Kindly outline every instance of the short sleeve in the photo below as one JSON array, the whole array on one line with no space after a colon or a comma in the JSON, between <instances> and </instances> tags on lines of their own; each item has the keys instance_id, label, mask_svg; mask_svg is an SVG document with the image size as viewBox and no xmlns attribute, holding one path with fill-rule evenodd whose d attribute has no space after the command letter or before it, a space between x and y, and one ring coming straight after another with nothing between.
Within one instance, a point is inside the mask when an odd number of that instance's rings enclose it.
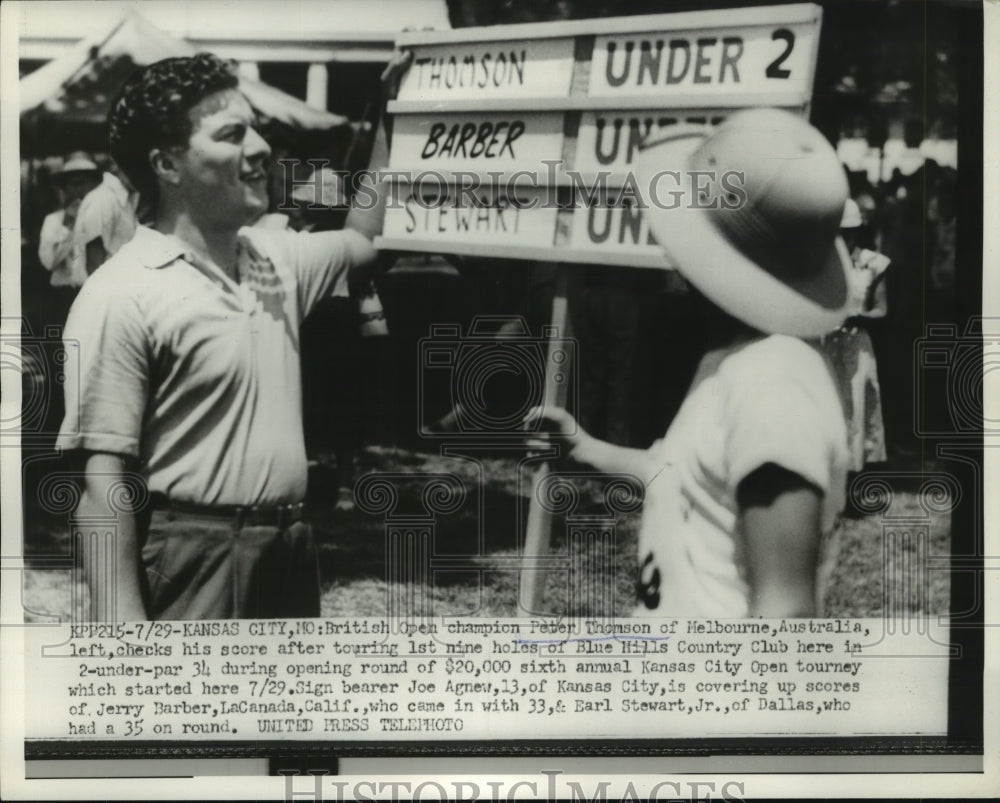
<instances>
[{"instance_id":1,"label":"short sleeve","mask_svg":"<svg viewBox=\"0 0 1000 803\"><path fill-rule=\"evenodd\" d=\"M138 457L142 423L149 387L149 347L148 336L135 300L109 287L107 282L95 282L92 278L86 284L72 307L65 331L64 342L67 356L64 387L65 413L57 444L61 449L103 452Z\"/></svg>"},{"instance_id":2,"label":"short sleeve","mask_svg":"<svg viewBox=\"0 0 1000 803\"><path fill-rule=\"evenodd\" d=\"M244 229L245 234L259 247L272 258L277 267L292 271L296 280L300 319L308 315L321 299L332 296L348 296L348 275L351 268L359 264L357 250L353 245L352 238L362 236L350 230L327 232L297 232L289 231L277 232L259 229Z\"/></svg>"},{"instance_id":3,"label":"short sleeve","mask_svg":"<svg viewBox=\"0 0 1000 803\"><path fill-rule=\"evenodd\" d=\"M348 272L352 266L352 253L346 241L354 232L338 231L312 233L302 232L292 235L297 239L296 248L299 257L297 266L300 307L304 318L322 298L332 296L348 296Z\"/></svg>"},{"instance_id":4,"label":"short sleeve","mask_svg":"<svg viewBox=\"0 0 1000 803\"><path fill-rule=\"evenodd\" d=\"M827 494L835 481L840 451L846 449L846 429L836 389L821 357L803 343L800 350L771 354L753 371L740 371L739 381L728 382L725 426L727 478L732 493L749 474L768 463L772 463L797 474Z\"/></svg>"}]
</instances>

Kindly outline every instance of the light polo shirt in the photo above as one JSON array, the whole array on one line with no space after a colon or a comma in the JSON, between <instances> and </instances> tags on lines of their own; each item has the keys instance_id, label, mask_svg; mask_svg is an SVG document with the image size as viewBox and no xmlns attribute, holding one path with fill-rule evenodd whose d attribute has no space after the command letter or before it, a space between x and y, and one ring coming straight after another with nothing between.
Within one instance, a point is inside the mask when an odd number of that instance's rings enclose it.
<instances>
[{"instance_id":1,"label":"light polo shirt","mask_svg":"<svg viewBox=\"0 0 1000 803\"><path fill-rule=\"evenodd\" d=\"M844 503L847 457L847 436L842 407L829 367L823 357L806 342L777 334L706 354L690 390L664 438L651 446L638 554L641 586L658 574L659 605L651 611L642 603L634 615L701 617L747 617L750 599L745 540L738 527L737 488L744 478L770 462L797 474L822 491L822 532L828 536ZM817 595L819 604L836 552L832 540L826 537L817 569Z\"/></svg>"},{"instance_id":2,"label":"light polo shirt","mask_svg":"<svg viewBox=\"0 0 1000 803\"><path fill-rule=\"evenodd\" d=\"M181 241L141 226L133 239L89 278L71 309L64 340L72 356L67 365L66 414L57 444L63 449L113 453L137 458L149 489L179 501L206 504L268 504L297 502L305 496L307 465L302 427L299 328L304 316L326 295L347 295L347 272L360 253L369 253L354 241L362 236L351 231L308 234L241 229L240 281L236 284L219 269L190 255Z\"/></svg>"}]
</instances>

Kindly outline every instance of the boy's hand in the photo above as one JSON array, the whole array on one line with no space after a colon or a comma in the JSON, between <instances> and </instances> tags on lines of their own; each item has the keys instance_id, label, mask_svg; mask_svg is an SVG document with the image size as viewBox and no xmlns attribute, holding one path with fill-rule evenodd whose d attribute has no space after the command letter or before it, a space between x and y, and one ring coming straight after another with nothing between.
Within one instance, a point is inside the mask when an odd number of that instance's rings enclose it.
<instances>
[{"instance_id":1,"label":"boy's hand","mask_svg":"<svg viewBox=\"0 0 1000 803\"><path fill-rule=\"evenodd\" d=\"M538 431L530 434L527 443L531 449L545 450L557 443L564 445L561 451L561 456L580 462L587 462L586 455L588 444L592 439L577 423L574 417L563 408L535 406L527 413L524 419L525 426L538 425Z\"/></svg>"}]
</instances>

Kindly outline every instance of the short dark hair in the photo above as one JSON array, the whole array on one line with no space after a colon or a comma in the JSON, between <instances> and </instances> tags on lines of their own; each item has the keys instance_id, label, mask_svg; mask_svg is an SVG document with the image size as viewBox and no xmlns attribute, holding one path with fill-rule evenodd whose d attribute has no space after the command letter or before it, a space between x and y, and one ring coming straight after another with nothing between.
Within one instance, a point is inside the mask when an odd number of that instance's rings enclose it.
<instances>
[{"instance_id":1,"label":"short dark hair","mask_svg":"<svg viewBox=\"0 0 1000 803\"><path fill-rule=\"evenodd\" d=\"M149 161L149 153L155 148L185 147L193 131L187 112L212 93L238 87L238 78L232 65L210 53L200 53L191 57L168 58L136 71L127 79L110 108L108 119L111 155L137 191L147 208L155 208L158 200L158 188L156 176Z\"/></svg>"}]
</instances>

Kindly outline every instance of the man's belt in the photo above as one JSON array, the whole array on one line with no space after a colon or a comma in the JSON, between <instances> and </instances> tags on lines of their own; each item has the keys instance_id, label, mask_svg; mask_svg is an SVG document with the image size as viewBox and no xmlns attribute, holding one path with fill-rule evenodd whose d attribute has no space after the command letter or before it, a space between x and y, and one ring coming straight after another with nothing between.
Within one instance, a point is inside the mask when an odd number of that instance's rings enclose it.
<instances>
[{"instance_id":1,"label":"man's belt","mask_svg":"<svg viewBox=\"0 0 1000 803\"><path fill-rule=\"evenodd\" d=\"M304 519L305 513L304 503L277 505L208 505L172 500L161 494L153 494L151 500L153 509L175 514L214 518L231 522L235 527L252 526L265 526L283 528Z\"/></svg>"}]
</instances>

